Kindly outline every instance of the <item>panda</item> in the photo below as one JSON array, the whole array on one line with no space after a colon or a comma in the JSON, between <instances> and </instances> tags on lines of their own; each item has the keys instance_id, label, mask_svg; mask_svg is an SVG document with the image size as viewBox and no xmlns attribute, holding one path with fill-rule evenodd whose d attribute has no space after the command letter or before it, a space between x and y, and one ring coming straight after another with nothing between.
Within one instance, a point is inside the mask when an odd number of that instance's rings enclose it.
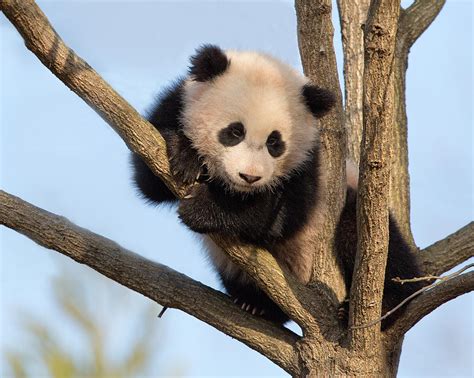
<instances>
[{"instance_id":1,"label":"panda","mask_svg":"<svg viewBox=\"0 0 474 378\"><path fill-rule=\"evenodd\" d=\"M282 325L289 320L288 316L241 270L205 235L215 233L237 241L265 248L302 283L309 282L312 266L312 256L308 256L291 241L307 223L311 212L319 212L323 215L323 170L318 151L318 120L330 111L336 101L334 95L328 90L318 87L291 67L268 55L250 51L223 50L213 45L202 45L191 58L188 75L179 79L163 92L147 117L165 139L171 170L177 182L184 185L194 184L191 193L178 202L178 214L182 222L192 230L202 235L209 257L227 292L242 309ZM390 216L390 241L383 307L386 312L417 289L418 283L397 285L390 279L394 277L410 278L419 275L416 263L394 220ZM335 245L349 290L351 281L357 242L356 217L356 184L348 185L346 203L340 219ZM160 179L154 175L138 155L132 153L135 186L147 201L159 204L174 204L179 201Z\"/></svg>"}]
</instances>

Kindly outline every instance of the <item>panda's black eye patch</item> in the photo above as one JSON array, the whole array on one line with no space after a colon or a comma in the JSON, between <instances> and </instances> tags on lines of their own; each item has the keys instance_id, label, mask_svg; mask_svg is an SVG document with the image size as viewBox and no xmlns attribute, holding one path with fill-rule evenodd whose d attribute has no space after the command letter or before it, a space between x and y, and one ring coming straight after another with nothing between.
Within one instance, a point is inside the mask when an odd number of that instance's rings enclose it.
<instances>
[{"instance_id":1,"label":"panda's black eye patch","mask_svg":"<svg viewBox=\"0 0 474 378\"><path fill-rule=\"evenodd\" d=\"M230 124L225 128L221 129L218 134L218 139L221 144L227 147L235 146L241 142L245 137L245 129L244 125L240 122L234 122Z\"/></svg>"},{"instance_id":2,"label":"panda's black eye patch","mask_svg":"<svg viewBox=\"0 0 474 378\"><path fill-rule=\"evenodd\" d=\"M267 148L271 156L275 158L280 156L284 153L285 149L285 143L286 142L282 141L282 137L280 132L275 130L268 136L266 143Z\"/></svg>"}]
</instances>

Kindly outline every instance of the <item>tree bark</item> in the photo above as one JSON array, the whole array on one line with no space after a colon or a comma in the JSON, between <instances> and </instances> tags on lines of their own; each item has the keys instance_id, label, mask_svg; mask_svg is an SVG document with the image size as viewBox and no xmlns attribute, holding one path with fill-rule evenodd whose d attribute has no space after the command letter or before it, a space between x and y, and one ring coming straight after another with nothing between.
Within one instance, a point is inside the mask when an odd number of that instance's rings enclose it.
<instances>
[{"instance_id":1,"label":"tree bark","mask_svg":"<svg viewBox=\"0 0 474 378\"><path fill-rule=\"evenodd\" d=\"M336 104L333 110L319 122L320 136L320 143L321 165L325 167L324 176L321 181L324 205L315 209L308 226L298 237L298 244L314 256L312 283L317 286L330 288L333 293L333 299L335 306L347 296L344 282L337 260L333 251L334 236L345 196L345 150L346 136L342 121L343 120L342 97L339 82L333 42L334 31L331 19L332 5L330 0L317 0L313 1L295 0L297 20L297 28L299 48L305 75L315 84L332 91L336 97Z\"/></svg>"},{"instance_id":2,"label":"tree bark","mask_svg":"<svg viewBox=\"0 0 474 378\"><path fill-rule=\"evenodd\" d=\"M408 165L408 122L406 108L406 72L408 68L408 56L411 47L436 17L444 6L445 0L416 0L408 9L400 11L396 50L394 64L395 102L395 119L392 130L392 137L393 149L391 167L390 192L390 208L399 225L401 232L414 249L415 243L411 230L410 221L410 187Z\"/></svg>"},{"instance_id":3,"label":"tree bark","mask_svg":"<svg viewBox=\"0 0 474 378\"><path fill-rule=\"evenodd\" d=\"M474 222L470 222L470 223L454 233L424 249L419 252L417 256L420 263L423 267L425 274L430 275L439 275L446 272L451 269L464 262L470 258L474 257Z\"/></svg>"},{"instance_id":4,"label":"tree bark","mask_svg":"<svg viewBox=\"0 0 474 378\"><path fill-rule=\"evenodd\" d=\"M381 0L372 2L368 14L364 40L365 51L364 60L364 92L363 96L364 126L361 147L361 171L357 202L357 218L358 238L357 253L351 292L349 319L350 326L363 324L367 321L380 317L388 246L388 212L391 146L390 128L392 123L394 110L393 93L393 76L392 67L395 48L398 16L401 1ZM361 351L368 351L379 346L381 339L380 324L372 327L351 329L349 336L351 348Z\"/></svg>"},{"instance_id":5,"label":"tree bark","mask_svg":"<svg viewBox=\"0 0 474 378\"><path fill-rule=\"evenodd\" d=\"M364 63L364 52L363 33L370 1L368 0L337 0L342 39L344 62L344 88L345 92L344 123L347 135L347 155L358 167L360 159L360 144L362 139L363 123L363 85Z\"/></svg>"}]
</instances>

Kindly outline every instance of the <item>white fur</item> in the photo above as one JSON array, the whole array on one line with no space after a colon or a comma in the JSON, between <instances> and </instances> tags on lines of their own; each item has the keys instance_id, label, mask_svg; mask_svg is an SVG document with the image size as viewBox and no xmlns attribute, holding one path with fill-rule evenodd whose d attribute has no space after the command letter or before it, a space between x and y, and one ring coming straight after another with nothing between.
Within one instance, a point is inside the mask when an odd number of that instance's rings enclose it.
<instances>
[{"instance_id":1,"label":"white fur","mask_svg":"<svg viewBox=\"0 0 474 378\"><path fill-rule=\"evenodd\" d=\"M359 171L357 166L356 163L349 159L346 159L346 180L347 186L351 187L353 189L357 190L358 187Z\"/></svg>"},{"instance_id":2,"label":"white fur","mask_svg":"<svg viewBox=\"0 0 474 378\"><path fill-rule=\"evenodd\" d=\"M303 86L308 80L289 66L269 56L260 53L227 51L226 54L230 60L230 66L223 74L208 82L199 82L187 80L185 84L185 106L182 119L185 134L192 140L194 146L202 156L212 176L220 176L233 189L240 191L251 191L275 185L283 177L299 167L308 157L308 152L313 148L317 135L316 120L303 102L301 91ZM233 147L225 147L218 140L219 131L234 122L242 122L246 130L245 140ZM270 155L266 147L266 143L269 133L278 129L287 148L281 157L275 158ZM263 178L251 185L246 183L239 176L239 172Z\"/></svg>"}]
</instances>

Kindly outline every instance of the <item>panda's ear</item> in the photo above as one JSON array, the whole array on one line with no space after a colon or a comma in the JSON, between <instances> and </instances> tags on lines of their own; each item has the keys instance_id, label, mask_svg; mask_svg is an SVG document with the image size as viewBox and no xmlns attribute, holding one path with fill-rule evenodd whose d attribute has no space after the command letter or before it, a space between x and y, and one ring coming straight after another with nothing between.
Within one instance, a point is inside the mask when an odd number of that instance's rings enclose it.
<instances>
[{"instance_id":1,"label":"panda's ear","mask_svg":"<svg viewBox=\"0 0 474 378\"><path fill-rule=\"evenodd\" d=\"M335 98L334 94L330 91L316 86L311 84L305 84L302 88L302 94L305 103L308 108L315 117L319 118L323 116L331 110L335 102Z\"/></svg>"},{"instance_id":2,"label":"panda's ear","mask_svg":"<svg viewBox=\"0 0 474 378\"><path fill-rule=\"evenodd\" d=\"M230 64L230 61L225 54L222 49L214 45L203 45L197 49L195 54L190 59L191 66L189 68L189 73L194 81L204 82L213 80L216 77L224 73Z\"/></svg>"}]
</instances>

